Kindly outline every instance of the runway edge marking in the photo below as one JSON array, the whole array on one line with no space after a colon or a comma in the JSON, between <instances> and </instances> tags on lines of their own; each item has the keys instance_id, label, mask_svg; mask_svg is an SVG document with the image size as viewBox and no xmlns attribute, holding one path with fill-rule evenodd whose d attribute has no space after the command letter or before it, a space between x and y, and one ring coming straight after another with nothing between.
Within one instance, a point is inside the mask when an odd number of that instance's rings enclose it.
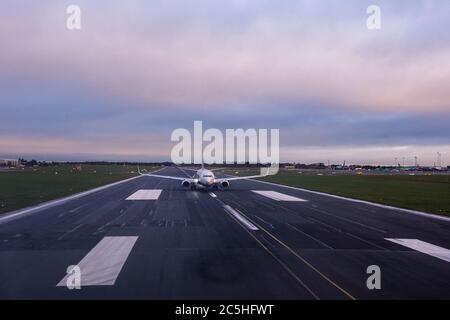
<instances>
[{"instance_id":1,"label":"runway edge marking","mask_svg":"<svg viewBox=\"0 0 450 320\"><path fill-rule=\"evenodd\" d=\"M319 195L326 196L338 199L359 203L365 204L395 211L399 211L416 215L424 217L443 221L450 222L450 217L446 217L420 211L409 209L391 206L358 199L350 198L331 194L322 192L305 189L281 184L264 181L252 179L249 180L265 184L273 185L278 187L282 187L295 190L306 192Z\"/></svg>"},{"instance_id":2,"label":"runway edge marking","mask_svg":"<svg viewBox=\"0 0 450 320\"><path fill-rule=\"evenodd\" d=\"M38 212L42 210L60 205L72 200L77 199L102 190L124 183L143 177L144 176L137 176L122 180L109 184L85 191L72 195L58 199L48 201L34 206L21 209L7 213L3 214L0 218L0 224L8 222L26 215ZM157 172L161 171L166 168L162 168L153 172Z\"/></svg>"}]
</instances>

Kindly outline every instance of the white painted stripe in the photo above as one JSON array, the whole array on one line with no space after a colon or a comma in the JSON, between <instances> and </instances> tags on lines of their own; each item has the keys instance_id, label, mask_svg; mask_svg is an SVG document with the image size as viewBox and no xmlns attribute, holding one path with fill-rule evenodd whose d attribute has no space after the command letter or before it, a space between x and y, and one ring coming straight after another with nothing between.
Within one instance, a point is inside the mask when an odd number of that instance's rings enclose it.
<instances>
[{"instance_id":1,"label":"white painted stripe","mask_svg":"<svg viewBox=\"0 0 450 320\"><path fill-rule=\"evenodd\" d=\"M260 195L264 196L277 201L295 201L306 202L307 200L292 196L281 193L274 191L266 190L256 191L258 190L253 190L251 191Z\"/></svg>"},{"instance_id":2,"label":"white painted stripe","mask_svg":"<svg viewBox=\"0 0 450 320\"><path fill-rule=\"evenodd\" d=\"M74 200L88 195L111 187L120 184L128 182L142 177L143 176L137 176L131 178L120 181L106 185L93 189L76 194L67 197L42 203L42 204L35 206L4 214L0 219L0 223L6 222L25 215L37 212L42 210L60 205L72 200Z\"/></svg>"},{"instance_id":3,"label":"white painted stripe","mask_svg":"<svg viewBox=\"0 0 450 320\"><path fill-rule=\"evenodd\" d=\"M210 192L209 195L214 198L218 197L214 194L215 193Z\"/></svg>"},{"instance_id":4,"label":"white painted stripe","mask_svg":"<svg viewBox=\"0 0 450 320\"><path fill-rule=\"evenodd\" d=\"M133 247L138 237L136 236L104 237L81 261L77 264L81 271L81 286L93 286L114 285L115 282ZM66 275L56 286L66 286L68 275Z\"/></svg>"},{"instance_id":5,"label":"white painted stripe","mask_svg":"<svg viewBox=\"0 0 450 320\"><path fill-rule=\"evenodd\" d=\"M3 214L0 218L0 224L22 217L53 207L58 206L70 201L89 195L93 193L101 191L114 186L134 180L144 176L139 175L134 177L119 181L99 187L79 193L66 197L54 200L48 201L38 205L34 206ZM163 170L166 168L163 168L150 173L155 173Z\"/></svg>"},{"instance_id":6,"label":"white painted stripe","mask_svg":"<svg viewBox=\"0 0 450 320\"><path fill-rule=\"evenodd\" d=\"M145 190L147 189L142 189L137 191L125 199L128 200L157 200L159 197L162 191L163 190L157 189L151 189Z\"/></svg>"},{"instance_id":7,"label":"white painted stripe","mask_svg":"<svg viewBox=\"0 0 450 320\"><path fill-rule=\"evenodd\" d=\"M441 216L434 214L429 213L415 210L396 207L368 201L340 196L322 192L310 190L302 188L289 186L265 181L251 179L251 181L284 188L320 195L348 201L359 203L390 210L394 211L398 211L402 212L416 215L428 218L450 222L450 217Z\"/></svg>"},{"instance_id":8,"label":"white painted stripe","mask_svg":"<svg viewBox=\"0 0 450 320\"><path fill-rule=\"evenodd\" d=\"M445 261L450 262L450 250L416 239L400 239L386 238L384 239L401 245L423 253L437 258Z\"/></svg>"},{"instance_id":9,"label":"white painted stripe","mask_svg":"<svg viewBox=\"0 0 450 320\"><path fill-rule=\"evenodd\" d=\"M225 210L226 211L233 216L239 221L246 227L249 229L254 231L259 230L254 224L249 221L239 213L228 205L225 205L223 206Z\"/></svg>"}]
</instances>

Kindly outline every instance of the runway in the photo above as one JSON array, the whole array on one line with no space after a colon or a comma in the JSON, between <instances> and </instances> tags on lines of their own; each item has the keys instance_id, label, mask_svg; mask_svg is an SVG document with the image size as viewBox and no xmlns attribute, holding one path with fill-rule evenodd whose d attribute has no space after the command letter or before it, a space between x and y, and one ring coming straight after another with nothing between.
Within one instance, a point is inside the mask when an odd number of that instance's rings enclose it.
<instances>
[{"instance_id":1,"label":"runway","mask_svg":"<svg viewBox=\"0 0 450 320\"><path fill-rule=\"evenodd\" d=\"M208 192L184 190L178 181L143 176L8 221L0 222L0 299L315 299L450 299L450 222L283 187L250 180L233 182L229 190ZM82 290L66 288L66 269L72 265L80 265ZM369 275L366 271L370 265L380 266L381 274L381 289L369 290L366 284ZM185 176L179 168L169 167L158 174Z\"/></svg>"}]
</instances>

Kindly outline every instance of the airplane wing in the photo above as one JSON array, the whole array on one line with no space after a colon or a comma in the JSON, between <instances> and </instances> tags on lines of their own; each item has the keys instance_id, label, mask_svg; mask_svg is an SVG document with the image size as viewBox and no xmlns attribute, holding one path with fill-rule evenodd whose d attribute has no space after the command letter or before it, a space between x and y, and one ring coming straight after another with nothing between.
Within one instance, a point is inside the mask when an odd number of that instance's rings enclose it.
<instances>
[{"instance_id":1,"label":"airplane wing","mask_svg":"<svg viewBox=\"0 0 450 320\"><path fill-rule=\"evenodd\" d=\"M216 178L215 181L220 183L222 181L233 181L240 180L251 179L265 177L269 175L269 169L270 169L269 167L266 174L259 175L247 176L234 177L226 178Z\"/></svg>"},{"instance_id":2,"label":"airplane wing","mask_svg":"<svg viewBox=\"0 0 450 320\"><path fill-rule=\"evenodd\" d=\"M187 178L172 176L166 176L148 173L142 173L138 166L138 171L139 175L143 175L152 177L169 179L174 180L183 181L196 182L196 179L192 178ZM269 171L269 167L266 174L249 176L234 177L226 178L216 178L215 181L216 183L220 183L223 181L232 181L250 179L264 177L269 175Z\"/></svg>"},{"instance_id":3,"label":"airplane wing","mask_svg":"<svg viewBox=\"0 0 450 320\"><path fill-rule=\"evenodd\" d=\"M150 177L163 178L168 179L181 181L185 181L194 182L194 179L192 178L187 178L171 176L167 176L154 174L148 173L142 173L138 166L138 171L139 175L150 176Z\"/></svg>"},{"instance_id":4,"label":"airplane wing","mask_svg":"<svg viewBox=\"0 0 450 320\"><path fill-rule=\"evenodd\" d=\"M192 182L195 180L191 178L186 178L171 176L165 176L161 175L149 174L140 173L140 175L151 176L149 177L163 178L175 180L184 181L188 181Z\"/></svg>"}]
</instances>

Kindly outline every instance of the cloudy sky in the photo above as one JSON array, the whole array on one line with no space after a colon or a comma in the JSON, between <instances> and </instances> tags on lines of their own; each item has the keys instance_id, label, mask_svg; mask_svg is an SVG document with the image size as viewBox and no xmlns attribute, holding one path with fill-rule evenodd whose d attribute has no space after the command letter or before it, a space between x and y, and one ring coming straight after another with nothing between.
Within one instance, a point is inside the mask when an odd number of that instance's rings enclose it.
<instances>
[{"instance_id":1,"label":"cloudy sky","mask_svg":"<svg viewBox=\"0 0 450 320\"><path fill-rule=\"evenodd\" d=\"M192 128L194 120L203 120L204 128L280 128L280 160L303 162L357 162L393 164L396 157L411 165L417 155L421 164L433 165L438 151L442 153L444 164L450 165L450 4L449 0L429 1L236 0L214 1L199 0L63 1L1 0L0 5L0 157L29 157L59 160L169 160L171 147L170 134L176 128ZM66 7L74 3L81 7L82 30L72 32L66 28ZM381 7L382 30L368 30L366 9L372 3Z\"/></svg>"}]
</instances>

